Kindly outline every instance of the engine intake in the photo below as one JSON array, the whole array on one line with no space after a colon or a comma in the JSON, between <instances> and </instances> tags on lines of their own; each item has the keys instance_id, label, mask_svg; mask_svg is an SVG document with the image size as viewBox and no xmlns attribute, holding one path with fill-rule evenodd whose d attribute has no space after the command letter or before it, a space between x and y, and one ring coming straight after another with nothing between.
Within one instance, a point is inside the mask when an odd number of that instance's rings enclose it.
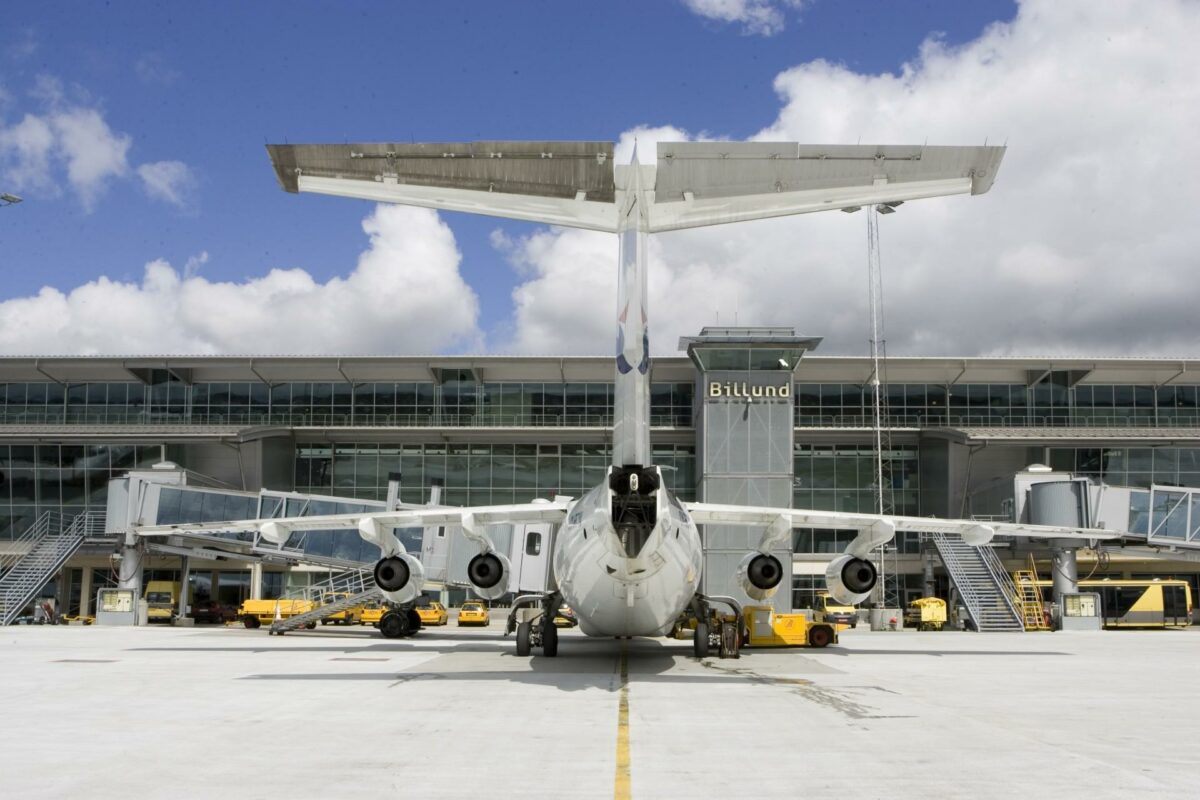
<instances>
[{"instance_id":1,"label":"engine intake","mask_svg":"<svg viewBox=\"0 0 1200 800\"><path fill-rule=\"evenodd\" d=\"M783 567L779 559L769 553L753 552L743 558L735 574L743 591L754 600L765 600L773 595L782 581L784 574Z\"/></svg>"},{"instance_id":2,"label":"engine intake","mask_svg":"<svg viewBox=\"0 0 1200 800\"><path fill-rule=\"evenodd\" d=\"M424 581L424 569L420 561L406 552L392 556L383 558L375 565L374 572L375 583L393 603L401 604L413 601L420 594Z\"/></svg>"},{"instance_id":3,"label":"engine intake","mask_svg":"<svg viewBox=\"0 0 1200 800\"><path fill-rule=\"evenodd\" d=\"M841 604L854 605L865 600L877 582L877 569L870 561L848 555L844 555L829 563L825 573L827 588L831 596Z\"/></svg>"},{"instance_id":4,"label":"engine intake","mask_svg":"<svg viewBox=\"0 0 1200 800\"><path fill-rule=\"evenodd\" d=\"M498 553L491 552L478 555L471 559L467 568L467 574L475 593L485 600L496 600L508 591L508 578L511 573L511 566L508 558Z\"/></svg>"}]
</instances>

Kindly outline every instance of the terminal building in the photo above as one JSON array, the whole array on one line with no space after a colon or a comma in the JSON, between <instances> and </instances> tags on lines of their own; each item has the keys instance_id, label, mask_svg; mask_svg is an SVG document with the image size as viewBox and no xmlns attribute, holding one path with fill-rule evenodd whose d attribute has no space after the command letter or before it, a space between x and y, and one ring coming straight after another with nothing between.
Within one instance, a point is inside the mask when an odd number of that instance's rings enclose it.
<instances>
[{"instance_id":1,"label":"terminal building","mask_svg":"<svg viewBox=\"0 0 1200 800\"><path fill-rule=\"evenodd\" d=\"M173 553L169 545L147 549L137 565L117 558L120 526L354 511L397 501L454 505L507 504L556 495L578 496L603 480L610 461L614 364L610 357L459 356L445 357L102 357L0 357L0 553L8 570L49 530L79 534L43 566L35 596L53 597L68 614L90 614L96 591L139 569L141 581L184 581L190 588L185 604L235 606L244 599L281 597L339 566L377 558L355 535L308 535L305 564L216 550ZM880 376L882 428L876 435L871 359L807 354L817 343L785 328L706 329L680 342L681 355L653 361L651 409L653 460L680 499L865 512L878 510L881 491L888 512L913 516L1021 520L1030 477L1083 487L1080 522L1130 531L1131 537L1099 556L1085 550L1069 566L1082 578L1177 578L1200 590L1200 490L1200 442L1200 360L1127 358L888 358ZM894 608L931 593L962 598L969 570L955 574L947 543L902 533L881 558L883 601ZM854 535L838 530L796 529L791 543L792 591L781 593L776 607L810 608L824 586L824 566ZM1007 574L1025 567L1052 581L1056 552L1016 540L985 549L993 567ZM743 542L710 537L705 592L730 595L733 567L746 550ZM129 492L130 474L161 484L151 505L129 503L130 516L112 520L112 491ZM10 592L0 607L9 623L29 610Z\"/></svg>"}]
</instances>

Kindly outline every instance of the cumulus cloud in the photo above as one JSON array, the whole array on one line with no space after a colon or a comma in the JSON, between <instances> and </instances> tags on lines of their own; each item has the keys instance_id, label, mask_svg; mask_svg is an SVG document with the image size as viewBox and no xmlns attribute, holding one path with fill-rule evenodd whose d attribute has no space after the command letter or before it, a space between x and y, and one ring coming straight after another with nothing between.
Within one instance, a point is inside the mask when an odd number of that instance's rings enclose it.
<instances>
[{"instance_id":1,"label":"cumulus cloud","mask_svg":"<svg viewBox=\"0 0 1200 800\"><path fill-rule=\"evenodd\" d=\"M785 9L800 9L803 5L803 0L683 0L685 6L694 13L706 18L727 23L741 23L743 34L770 36L782 31L785 26Z\"/></svg>"},{"instance_id":2,"label":"cumulus cloud","mask_svg":"<svg viewBox=\"0 0 1200 800\"><path fill-rule=\"evenodd\" d=\"M112 181L125 178L133 174L128 156L134 140L131 135L113 130L101 109L81 87L72 87L69 91L53 76L39 75L27 94L39 109L25 112L18 121L8 124L0 118L0 173L9 191L31 191L53 196L70 187L86 211L91 211ZM189 168L179 161L163 161L141 166L136 170L149 197L180 206L184 206L187 192L195 185Z\"/></svg>"},{"instance_id":3,"label":"cumulus cloud","mask_svg":"<svg viewBox=\"0 0 1200 800\"><path fill-rule=\"evenodd\" d=\"M369 242L351 274L320 283L303 269L274 269L266 275L236 283L209 281L201 274L206 255L192 260L182 271L159 259L146 265L141 282L125 282L102 277L64 293L48 286L34 296L0 302L0 349L6 354L230 354L250 352L268 354L389 354L432 353L479 346L477 298L458 273L460 258L452 231L430 210L392 206L379 208L362 222Z\"/></svg>"},{"instance_id":4,"label":"cumulus cloud","mask_svg":"<svg viewBox=\"0 0 1200 800\"><path fill-rule=\"evenodd\" d=\"M913 202L880 221L888 346L892 355L1063 354L1195 355L1200 349L1200 330L1195 323L1200 231L1191 221L1198 194L1188 154L1200 124L1200 47L1200 4L1161 2L1150 12L1138 4L1044 1L1023 3L1014 21L989 27L978 39L956 48L931 38L898 74L862 74L823 60L801 64L776 77L781 107L776 121L753 138L775 141L956 144L1009 143L1008 152L990 194ZM677 338L714 321L794 325L803 333L827 337L820 353L866 353L868 339L865 214L811 215L657 235L651 251L651 323L656 352L673 353ZM512 347L523 352L607 352L615 300L615 237L572 230L548 230L509 243L508 253L527 277L515 291Z\"/></svg>"},{"instance_id":5,"label":"cumulus cloud","mask_svg":"<svg viewBox=\"0 0 1200 800\"><path fill-rule=\"evenodd\" d=\"M137 171L142 181L143 187L148 196L164 201L179 207L187 206L188 197L195 185L194 175L187 165L179 161L162 161L140 165Z\"/></svg>"},{"instance_id":6,"label":"cumulus cloud","mask_svg":"<svg viewBox=\"0 0 1200 800\"><path fill-rule=\"evenodd\" d=\"M169 86L175 83L180 77L179 71L173 68L162 54L157 52L144 53L135 63L134 70L136 75L140 81L148 85Z\"/></svg>"}]
</instances>

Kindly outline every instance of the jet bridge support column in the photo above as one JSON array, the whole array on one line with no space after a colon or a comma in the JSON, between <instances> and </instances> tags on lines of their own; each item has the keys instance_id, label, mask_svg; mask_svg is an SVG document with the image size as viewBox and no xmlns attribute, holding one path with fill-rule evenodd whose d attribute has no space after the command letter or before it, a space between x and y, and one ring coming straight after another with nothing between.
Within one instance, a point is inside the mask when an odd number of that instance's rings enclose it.
<instances>
[{"instance_id":1,"label":"jet bridge support column","mask_svg":"<svg viewBox=\"0 0 1200 800\"><path fill-rule=\"evenodd\" d=\"M142 597L142 577L145 548L144 541L129 530L124 536L124 541L120 553L120 561L118 567L118 588L133 590L135 601Z\"/></svg>"},{"instance_id":2,"label":"jet bridge support column","mask_svg":"<svg viewBox=\"0 0 1200 800\"><path fill-rule=\"evenodd\" d=\"M1088 527L1087 483L1079 480L1039 482L1030 487L1028 501L1030 523L1073 527ZM1054 540L1050 542L1052 549L1053 600L1056 609L1062 608L1062 596L1078 592L1077 542L1071 540Z\"/></svg>"},{"instance_id":3,"label":"jet bridge support column","mask_svg":"<svg viewBox=\"0 0 1200 800\"><path fill-rule=\"evenodd\" d=\"M1078 593L1077 545L1062 540L1058 540L1053 543L1054 547L1052 558L1053 576L1053 591L1055 603L1059 604L1060 598L1065 594Z\"/></svg>"}]
</instances>

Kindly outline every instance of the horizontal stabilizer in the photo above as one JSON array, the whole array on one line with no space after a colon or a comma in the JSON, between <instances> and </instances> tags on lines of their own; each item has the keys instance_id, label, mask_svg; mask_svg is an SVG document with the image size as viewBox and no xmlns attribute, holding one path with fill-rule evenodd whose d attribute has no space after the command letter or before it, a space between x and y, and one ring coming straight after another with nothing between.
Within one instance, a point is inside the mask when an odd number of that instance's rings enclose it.
<instances>
[{"instance_id":1,"label":"horizontal stabilizer","mask_svg":"<svg viewBox=\"0 0 1200 800\"><path fill-rule=\"evenodd\" d=\"M982 194L990 188L1004 154L1005 147L862 145L811 145L794 143L742 142L659 143L654 204L651 215L650 231L662 231L770 217L904 201L961 193Z\"/></svg>"},{"instance_id":2,"label":"horizontal stabilizer","mask_svg":"<svg viewBox=\"0 0 1200 800\"><path fill-rule=\"evenodd\" d=\"M288 192L311 192L605 230L612 230L615 222L614 198L613 143L607 142L516 141L512 142L300 144L267 145L279 184Z\"/></svg>"}]
</instances>

